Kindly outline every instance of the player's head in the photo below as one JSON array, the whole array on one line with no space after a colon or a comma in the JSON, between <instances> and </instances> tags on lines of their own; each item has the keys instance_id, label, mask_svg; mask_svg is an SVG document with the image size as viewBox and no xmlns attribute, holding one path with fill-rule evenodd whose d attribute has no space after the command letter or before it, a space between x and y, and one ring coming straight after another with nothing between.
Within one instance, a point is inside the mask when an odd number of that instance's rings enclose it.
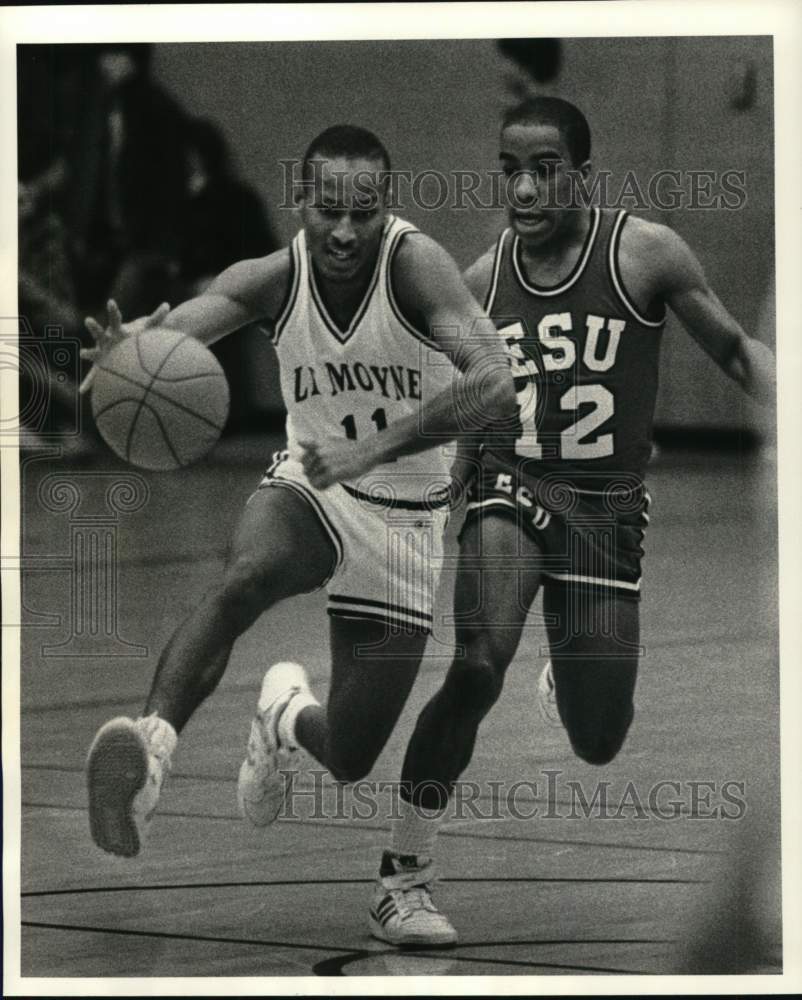
<instances>
[{"instance_id":1,"label":"player's head","mask_svg":"<svg viewBox=\"0 0 802 1000\"><path fill-rule=\"evenodd\" d=\"M502 121L500 137L500 156L502 168L508 179L505 187L511 223L523 242L538 244L549 240L571 221L576 192L576 176L588 177L590 170L591 136L587 120L580 110L569 102L556 97L538 96L527 100L508 111Z\"/></svg>"},{"instance_id":2,"label":"player's head","mask_svg":"<svg viewBox=\"0 0 802 1000\"><path fill-rule=\"evenodd\" d=\"M363 128L350 125L337 125L325 130L310 143L302 163L302 183L298 200L309 249L318 271L332 281L349 281L359 277L374 266L385 222L390 163L386 148L373 133Z\"/></svg>"}]
</instances>

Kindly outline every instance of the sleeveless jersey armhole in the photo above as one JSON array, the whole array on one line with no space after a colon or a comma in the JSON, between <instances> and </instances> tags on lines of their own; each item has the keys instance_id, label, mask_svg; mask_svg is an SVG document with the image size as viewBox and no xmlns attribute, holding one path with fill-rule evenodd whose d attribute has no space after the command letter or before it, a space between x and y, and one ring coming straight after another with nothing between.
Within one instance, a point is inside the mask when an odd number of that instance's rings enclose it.
<instances>
[{"instance_id":1,"label":"sleeveless jersey armhole","mask_svg":"<svg viewBox=\"0 0 802 1000\"><path fill-rule=\"evenodd\" d=\"M493 267L490 284L484 299L483 308L489 316L495 303L495 298L497 293L499 277L505 245L511 231L510 229L505 229L500 236L497 242Z\"/></svg>"},{"instance_id":2,"label":"sleeveless jersey armhole","mask_svg":"<svg viewBox=\"0 0 802 1000\"><path fill-rule=\"evenodd\" d=\"M642 325L656 329L662 327L666 320L667 312L664 304L663 306L662 316L658 318L648 318L642 314L626 290L620 271L619 262L619 249L622 232L628 216L627 210L621 209L615 221L609 243L608 264L608 270L613 287L619 299L627 311Z\"/></svg>"},{"instance_id":3,"label":"sleeveless jersey armhole","mask_svg":"<svg viewBox=\"0 0 802 1000\"><path fill-rule=\"evenodd\" d=\"M275 347L278 343L288 318L292 311L297 298L300 281L301 269L299 258L298 236L295 236L290 245L290 273L283 304L273 325L273 333L268 335Z\"/></svg>"},{"instance_id":4,"label":"sleeveless jersey armhole","mask_svg":"<svg viewBox=\"0 0 802 1000\"><path fill-rule=\"evenodd\" d=\"M387 298L394 316L411 335L433 349L441 352L442 348L427 333L419 329L414 322L405 316L394 294L392 272L394 259L397 251L406 235L416 232L411 226L409 229L401 229L393 235L391 244L388 249L386 267L386 286Z\"/></svg>"}]
</instances>

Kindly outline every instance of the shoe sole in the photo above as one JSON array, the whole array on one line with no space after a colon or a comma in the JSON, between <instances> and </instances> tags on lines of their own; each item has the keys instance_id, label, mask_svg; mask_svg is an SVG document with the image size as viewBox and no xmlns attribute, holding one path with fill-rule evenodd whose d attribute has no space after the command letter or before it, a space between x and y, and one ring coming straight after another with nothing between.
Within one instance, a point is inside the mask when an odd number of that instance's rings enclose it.
<instances>
[{"instance_id":1,"label":"shoe sole","mask_svg":"<svg viewBox=\"0 0 802 1000\"><path fill-rule=\"evenodd\" d=\"M145 785L148 773L147 754L138 736L128 727L117 727L101 732L91 748L87 768L90 830L93 841L106 852L123 857L134 857L139 853L141 844L133 814L133 801L136 795Z\"/></svg>"},{"instance_id":2,"label":"shoe sole","mask_svg":"<svg viewBox=\"0 0 802 1000\"><path fill-rule=\"evenodd\" d=\"M371 913L369 917L369 929L372 936L381 941L402 949L408 948L413 949L442 950L453 948L457 945L459 938L455 935L452 939L433 941L429 938L410 936L401 941L393 940L386 932L381 924Z\"/></svg>"}]
</instances>

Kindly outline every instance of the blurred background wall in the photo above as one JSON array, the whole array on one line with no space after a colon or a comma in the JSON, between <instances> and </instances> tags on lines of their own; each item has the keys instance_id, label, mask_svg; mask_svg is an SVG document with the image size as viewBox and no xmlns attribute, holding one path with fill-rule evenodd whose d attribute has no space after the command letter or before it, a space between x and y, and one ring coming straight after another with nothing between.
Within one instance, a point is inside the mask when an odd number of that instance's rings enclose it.
<instances>
[{"instance_id":1,"label":"blurred background wall","mask_svg":"<svg viewBox=\"0 0 802 1000\"><path fill-rule=\"evenodd\" d=\"M488 172L497 169L497 125L503 110L531 93L559 93L584 109L593 131L593 166L611 171L610 193L615 194L631 171L644 191L656 171L742 171L746 200L737 210L677 208L669 212L624 206L672 225L696 250L718 295L747 331L773 344L773 135L771 38L672 38L162 44L107 51L109 46L24 46L18 60L19 102L21 303L37 329L54 320L81 334L80 316L102 309L108 295L129 300L125 315L137 315L166 298L180 302L232 260L267 252L289 240L298 226L281 160L300 159L311 137L332 123L348 121L370 127L384 140L399 171L476 171L488 182L477 191L483 203L492 200ZM701 352L671 318L665 338L657 430L685 431L688 443L701 443L707 436L742 444L751 434L772 438L774 416L757 409ZM235 425L257 427L259 415L275 416L281 406L273 351L265 337L249 328L216 347L232 382ZM428 210L414 203L408 186L401 186L399 212L442 243L464 267L489 247L505 223L503 209L453 208L454 182L443 205ZM438 185L427 182L419 192L434 204Z\"/></svg>"},{"instance_id":2,"label":"blurred background wall","mask_svg":"<svg viewBox=\"0 0 802 1000\"><path fill-rule=\"evenodd\" d=\"M497 124L501 111L525 93L556 93L578 104L587 114L594 135L594 165L620 176L633 169L644 186L655 170L745 170L747 199L740 211L683 209L643 213L672 225L695 247L720 298L749 332L773 341L773 186L772 55L770 38L692 38L563 39L557 65L525 67L502 55L495 41L395 41L362 43L161 45L154 52L154 75L196 113L218 120L235 151L243 174L264 197L279 236L288 240L298 226L293 211L278 209L285 194L278 159L301 156L309 139L327 125L347 119L375 130L386 142L396 169L483 170L496 167ZM666 333L657 423L667 427L753 429L768 432L772 421L729 383L672 319ZM504 223L502 212L488 211L423 210L407 203L400 212L444 244L464 267L489 246ZM267 344L258 345L252 392L272 398L275 388ZM536 80L557 68L556 76L544 83Z\"/></svg>"}]
</instances>

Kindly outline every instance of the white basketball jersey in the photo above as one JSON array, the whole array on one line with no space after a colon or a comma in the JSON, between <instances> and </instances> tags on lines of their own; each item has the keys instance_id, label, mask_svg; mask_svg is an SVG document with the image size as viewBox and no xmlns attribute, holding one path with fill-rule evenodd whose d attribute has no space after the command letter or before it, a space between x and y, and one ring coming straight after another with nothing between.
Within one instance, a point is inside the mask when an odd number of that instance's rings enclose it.
<instances>
[{"instance_id":1,"label":"white basketball jersey","mask_svg":"<svg viewBox=\"0 0 802 1000\"><path fill-rule=\"evenodd\" d=\"M449 359L403 317L394 298L391 280L391 261L404 234L418 231L412 225L390 215L386 223L373 276L364 297L348 328L342 331L328 314L316 284L303 229L291 242L293 270L291 289L286 305L276 323L273 339L279 357L281 389L287 412L288 449L291 457L300 458L299 441L342 435L358 441L381 431L400 418L419 412L425 402L447 387L455 371ZM447 486L449 462L444 453L444 440L434 439L430 450L381 465L345 486L385 500L432 501Z\"/></svg>"}]
</instances>

